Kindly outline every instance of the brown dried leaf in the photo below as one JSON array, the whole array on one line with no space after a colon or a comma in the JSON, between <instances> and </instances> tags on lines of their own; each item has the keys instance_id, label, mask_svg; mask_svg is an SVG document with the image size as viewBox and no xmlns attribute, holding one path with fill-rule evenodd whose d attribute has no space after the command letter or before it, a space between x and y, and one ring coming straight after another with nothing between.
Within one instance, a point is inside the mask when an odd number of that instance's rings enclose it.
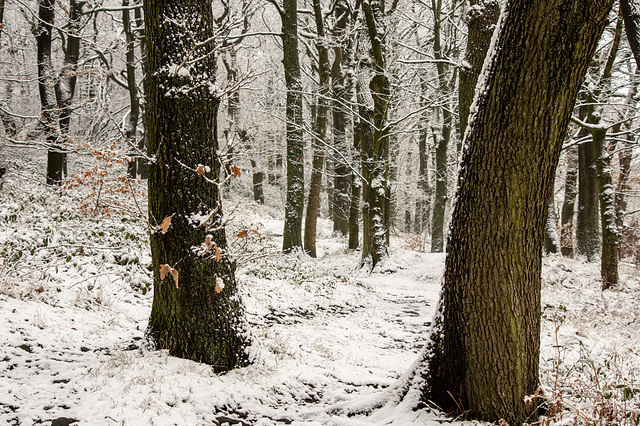
<instances>
[{"instance_id":1,"label":"brown dried leaf","mask_svg":"<svg viewBox=\"0 0 640 426\"><path fill-rule=\"evenodd\" d=\"M160 265L160 279L163 280L170 272L171 274L172 269L168 264L164 264Z\"/></svg>"},{"instance_id":2,"label":"brown dried leaf","mask_svg":"<svg viewBox=\"0 0 640 426\"><path fill-rule=\"evenodd\" d=\"M241 170L237 165L233 164L231 164L229 168L230 168L231 173L234 178L237 178L241 176Z\"/></svg>"},{"instance_id":3,"label":"brown dried leaf","mask_svg":"<svg viewBox=\"0 0 640 426\"><path fill-rule=\"evenodd\" d=\"M220 293L224 290L224 282L220 277L216 276L215 279L216 282L215 287L215 292L219 294Z\"/></svg>"},{"instance_id":4,"label":"brown dried leaf","mask_svg":"<svg viewBox=\"0 0 640 426\"><path fill-rule=\"evenodd\" d=\"M209 248L212 246L212 234L211 236L210 234L206 236L205 241L205 245L208 249Z\"/></svg>"},{"instance_id":5,"label":"brown dried leaf","mask_svg":"<svg viewBox=\"0 0 640 426\"><path fill-rule=\"evenodd\" d=\"M221 261L222 257L221 254L222 252L220 248L214 242L215 250L215 257L216 261Z\"/></svg>"},{"instance_id":6,"label":"brown dried leaf","mask_svg":"<svg viewBox=\"0 0 640 426\"><path fill-rule=\"evenodd\" d=\"M179 275L177 270L176 269L172 269L171 272L176 288L176 289L179 288L178 281L179 283Z\"/></svg>"},{"instance_id":7,"label":"brown dried leaf","mask_svg":"<svg viewBox=\"0 0 640 426\"><path fill-rule=\"evenodd\" d=\"M165 217L161 224L160 225L161 231L162 229L162 234L166 234L171 224L172 215L169 216Z\"/></svg>"},{"instance_id":8,"label":"brown dried leaf","mask_svg":"<svg viewBox=\"0 0 640 426\"><path fill-rule=\"evenodd\" d=\"M239 231L237 235L237 238L246 238L248 234L248 230L246 229L242 229L244 230Z\"/></svg>"}]
</instances>

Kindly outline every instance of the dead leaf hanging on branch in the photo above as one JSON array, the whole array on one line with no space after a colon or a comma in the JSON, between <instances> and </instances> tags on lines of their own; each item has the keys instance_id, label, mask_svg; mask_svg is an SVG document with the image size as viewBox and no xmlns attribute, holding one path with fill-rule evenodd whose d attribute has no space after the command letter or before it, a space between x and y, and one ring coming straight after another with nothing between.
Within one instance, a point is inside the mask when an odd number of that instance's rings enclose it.
<instances>
[{"instance_id":1,"label":"dead leaf hanging on branch","mask_svg":"<svg viewBox=\"0 0 640 426\"><path fill-rule=\"evenodd\" d=\"M171 224L171 220L173 216L174 215L170 215L170 216L165 217L160 226L162 233L162 234L166 234Z\"/></svg>"},{"instance_id":2,"label":"dead leaf hanging on branch","mask_svg":"<svg viewBox=\"0 0 640 426\"><path fill-rule=\"evenodd\" d=\"M179 288L179 274L177 270L171 267L167 264L161 264L160 267L160 279L163 280L167 277L170 273L174 281L176 288Z\"/></svg>"},{"instance_id":3,"label":"dead leaf hanging on branch","mask_svg":"<svg viewBox=\"0 0 640 426\"><path fill-rule=\"evenodd\" d=\"M216 276L215 279L215 292L219 294L220 293L224 290L224 282L220 277Z\"/></svg>"}]
</instances>

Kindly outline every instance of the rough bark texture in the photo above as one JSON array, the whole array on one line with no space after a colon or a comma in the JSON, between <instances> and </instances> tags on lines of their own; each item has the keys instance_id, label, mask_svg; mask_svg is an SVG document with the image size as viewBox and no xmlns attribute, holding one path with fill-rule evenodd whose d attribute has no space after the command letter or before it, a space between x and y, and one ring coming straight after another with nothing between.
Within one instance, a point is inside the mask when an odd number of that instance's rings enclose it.
<instances>
[{"instance_id":1,"label":"rough bark texture","mask_svg":"<svg viewBox=\"0 0 640 426\"><path fill-rule=\"evenodd\" d=\"M589 140L582 143L578 146L578 160L579 164L578 179L578 207L576 229L576 249L577 255L584 258L589 261L593 261L597 258L600 245L599 239L598 216L598 204L597 177L593 141Z\"/></svg>"},{"instance_id":2,"label":"rough bark texture","mask_svg":"<svg viewBox=\"0 0 640 426\"><path fill-rule=\"evenodd\" d=\"M514 0L509 3L491 67L487 70L485 90L478 100L477 115L467 131L468 146L464 151L456 205L454 209L445 265L443 297L443 336L440 346L433 348L424 396L447 410L465 409L475 418L492 421L504 418L511 424L521 424L534 410L526 405L524 398L537 390L540 335L541 251L546 213L556 167L574 102L603 29L612 1L590 0L552 0L544 1Z\"/></svg>"},{"instance_id":3,"label":"rough bark texture","mask_svg":"<svg viewBox=\"0 0 640 426\"><path fill-rule=\"evenodd\" d=\"M283 251L289 251L297 247L302 248L302 227L304 204L304 147L302 117L302 97L301 72L298 49L297 12L297 0L283 0L282 24L283 60L287 90L286 109L287 173L287 191L285 207L285 219L283 235Z\"/></svg>"},{"instance_id":4,"label":"rough bark texture","mask_svg":"<svg viewBox=\"0 0 640 426\"><path fill-rule=\"evenodd\" d=\"M360 176L359 176L352 172L351 176L351 194L349 218L349 230L348 247L353 250L357 249L359 245L359 235L360 231L359 226L362 183ZM354 118L354 128L353 135L354 147L356 151L360 151L361 128L360 123ZM358 160L354 159L354 164L356 164Z\"/></svg>"},{"instance_id":5,"label":"rough bark texture","mask_svg":"<svg viewBox=\"0 0 640 426\"><path fill-rule=\"evenodd\" d=\"M348 75L344 70L350 66L350 52L352 48L349 38L344 36L349 22L349 12L345 1L337 1L335 10L336 20L333 33L338 42L333 49L334 59L331 71L333 99L332 119L333 127L333 142L335 150L345 156L336 155L334 159L334 185L332 209L333 230L347 236L349 230L350 198L351 186L351 171L348 163L350 150L346 130L349 123L349 105L353 89Z\"/></svg>"},{"instance_id":6,"label":"rough bark texture","mask_svg":"<svg viewBox=\"0 0 640 426\"><path fill-rule=\"evenodd\" d=\"M431 235L431 253L443 252L445 239L445 215L448 198L448 149L451 137L454 117L452 111L452 105L446 100L441 108L443 121L440 138L434 136L436 151L435 158L436 164L435 177L436 181L433 208ZM452 87L448 80L448 66L445 62L446 58L443 51L442 34L442 0L432 0L432 6L434 17L434 56L437 61L436 65L439 85L439 92L442 99L447 99L451 98Z\"/></svg>"},{"instance_id":7,"label":"rough bark texture","mask_svg":"<svg viewBox=\"0 0 640 426\"><path fill-rule=\"evenodd\" d=\"M388 256L388 208L387 195L389 160L389 140L387 124L387 116L389 103L390 87L389 81L386 75L386 61L381 34L382 17L381 5L378 0L370 1L363 1L362 6L365 17L368 34L372 47L372 54L374 74L369 84L369 92L372 102L359 100L360 122L362 130L361 137L361 149L363 185L363 260L370 257L374 267L384 258ZM361 94L367 89L362 88Z\"/></svg>"},{"instance_id":8,"label":"rough bark texture","mask_svg":"<svg viewBox=\"0 0 640 426\"><path fill-rule=\"evenodd\" d=\"M219 100L210 90L210 74L215 65L215 56L211 54L212 44L207 42L214 34L211 5L208 0L146 0L144 7L148 59L145 79L148 111L149 153L157 158L149 167L149 220L152 227L150 236L154 281L154 297L147 335L159 348L168 350L172 355L210 364L218 372L246 364L248 359L247 348L250 342L242 305L236 289L235 264L228 254L218 187L205 179L219 179L220 169L217 153L216 119ZM208 256L199 256L193 251L205 242L208 233L223 252L220 261ZM179 280L175 281L170 274L161 281L160 269L163 264L178 270ZM172 215L171 224L166 233L159 231L158 224ZM201 175L194 171L198 164L207 165L211 170ZM185 64L188 53L195 63ZM194 47L194 40L200 43L200 47Z\"/></svg>"},{"instance_id":9,"label":"rough bark texture","mask_svg":"<svg viewBox=\"0 0 640 426\"><path fill-rule=\"evenodd\" d=\"M314 151L312 165L312 170L305 222L304 241L304 247L311 257L316 257L317 218L319 209L322 172L324 166L327 122L328 122L330 81L331 77L328 49L322 41L317 45L319 61L319 94L317 104L317 113L315 127ZM317 34L321 41L325 36L321 7L319 0L313 0L313 5Z\"/></svg>"},{"instance_id":10,"label":"rough bark texture","mask_svg":"<svg viewBox=\"0 0 640 426\"><path fill-rule=\"evenodd\" d=\"M552 194L549 199L547 211L547 218L545 223L544 244L544 249L545 253L550 254L554 254L559 252L559 245L557 229L557 220L555 210L555 201L554 197L553 188L552 189Z\"/></svg>"},{"instance_id":11,"label":"rough bark texture","mask_svg":"<svg viewBox=\"0 0 640 426\"><path fill-rule=\"evenodd\" d=\"M611 165L611 156L607 148L606 139L606 128L592 130L594 149L598 179L600 210L602 229L601 277L602 281L602 289L605 290L618 285L618 266L619 234L616 222L615 205L615 195L612 176Z\"/></svg>"},{"instance_id":12,"label":"rough bark texture","mask_svg":"<svg viewBox=\"0 0 640 426\"><path fill-rule=\"evenodd\" d=\"M41 106L41 115L44 127L46 140L48 144L47 169L46 180L47 184L60 185L63 177L66 172L66 153L60 143L57 104L55 92L54 72L52 62L51 42L52 30L54 23L54 14L55 0L39 0L38 23L36 30L38 78L38 83Z\"/></svg>"},{"instance_id":13,"label":"rough bark texture","mask_svg":"<svg viewBox=\"0 0 640 426\"><path fill-rule=\"evenodd\" d=\"M500 14L500 3L496 0L470 0L470 6L467 17L468 34L464 66L460 67L459 84L459 134L461 143L467 127L469 112L475 93L475 87L483 66L487 52L489 48L494 30Z\"/></svg>"},{"instance_id":14,"label":"rough bark texture","mask_svg":"<svg viewBox=\"0 0 640 426\"><path fill-rule=\"evenodd\" d=\"M129 177L135 179L138 173L137 160L138 154L135 148L139 149L137 145L137 129L140 112L135 72L136 72L135 61L134 43L135 39L133 34L130 16L130 12L127 8L129 5L129 0L122 0L123 9L122 15L124 31L126 39L126 73L130 105L130 110L125 129L125 136L131 145L129 148L132 155L127 168Z\"/></svg>"},{"instance_id":15,"label":"rough bark texture","mask_svg":"<svg viewBox=\"0 0 640 426\"><path fill-rule=\"evenodd\" d=\"M574 229L575 203L577 197L578 155L578 147L570 147L567 151L567 159L565 183L565 192L561 215L561 233L560 240L562 256L572 258L574 255ZM580 131L579 135L584 133Z\"/></svg>"},{"instance_id":16,"label":"rough bark texture","mask_svg":"<svg viewBox=\"0 0 640 426\"><path fill-rule=\"evenodd\" d=\"M640 67L640 1L636 0L620 0L620 8L624 21L625 29L630 46L632 50L635 61L638 67Z\"/></svg>"}]
</instances>

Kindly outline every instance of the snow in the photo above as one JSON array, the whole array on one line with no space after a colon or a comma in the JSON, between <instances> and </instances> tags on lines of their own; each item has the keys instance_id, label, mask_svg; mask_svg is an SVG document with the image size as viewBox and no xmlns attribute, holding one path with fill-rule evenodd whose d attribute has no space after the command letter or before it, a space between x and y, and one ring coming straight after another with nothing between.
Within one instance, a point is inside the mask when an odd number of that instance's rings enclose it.
<instances>
[{"instance_id":1,"label":"snow","mask_svg":"<svg viewBox=\"0 0 640 426\"><path fill-rule=\"evenodd\" d=\"M345 249L346 241L332 236L330 222L319 220L318 260L299 252L289 255L273 253L242 266L237 275L251 330L259 345L257 363L219 376L205 365L169 356L166 352L147 349L143 339L152 299L148 242L144 225L119 217L86 218L70 207L78 204L85 194L54 191L40 184L39 168L13 173L10 168L0 196L0 343L0 425L46 423L60 417L76 419L83 425L185 425L230 423L260 425L402 425L477 424L450 420L431 409L413 410L418 396L410 395L402 401L395 400L393 390L406 385L423 348L438 299L445 255L402 250L406 236L393 236L390 258L373 271L358 267L361 253ZM598 265L555 257L546 258L543 277L541 379L550 402L564 401L579 409L568 409L548 424L570 424L575 417L598 418L594 408L608 391L616 393L605 401L612 410L622 408L621 385L638 386L640 361L637 343L640 339L640 281L632 265L622 264L620 290L600 292ZM279 248L282 232L281 212L226 193L225 206L237 205L231 226L254 228L271 244ZM639 395L627 400L627 412L638 411ZM593 379L600 377L600 394Z\"/></svg>"}]
</instances>

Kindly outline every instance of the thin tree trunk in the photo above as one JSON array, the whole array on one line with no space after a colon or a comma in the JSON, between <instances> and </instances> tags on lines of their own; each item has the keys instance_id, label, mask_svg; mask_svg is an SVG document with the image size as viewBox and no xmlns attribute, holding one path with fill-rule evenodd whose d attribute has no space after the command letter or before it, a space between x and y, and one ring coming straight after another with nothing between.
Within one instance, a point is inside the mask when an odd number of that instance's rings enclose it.
<instances>
[{"instance_id":1,"label":"thin tree trunk","mask_svg":"<svg viewBox=\"0 0 640 426\"><path fill-rule=\"evenodd\" d=\"M561 219L561 252L562 256L571 258L574 257L574 229L575 203L577 196L578 156L578 147L570 147L567 151L567 158L564 201L562 206ZM580 132L578 137L579 139L584 132L586 136L586 130Z\"/></svg>"},{"instance_id":2,"label":"thin tree trunk","mask_svg":"<svg viewBox=\"0 0 640 426\"><path fill-rule=\"evenodd\" d=\"M219 100L209 89L216 58L207 42L215 34L210 0L145 0L144 5L145 26L148 51L147 71L145 79L148 111L149 153L157 158L149 167L149 213L151 250L154 279L154 295L147 336L159 348L168 350L171 355L209 364L216 371L223 371L247 364L251 339L236 286L234 261L228 253L218 184L210 182L219 180L221 172L217 152L217 115ZM184 62L188 53L200 59L189 66L189 76L183 76L175 66ZM201 255L195 253L193 247L204 247L215 253ZM208 216L206 222L196 218ZM197 165L210 166L208 171Z\"/></svg>"},{"instance_id":3,"label":"thin tree trunk","mask_svg":"<svg viewBox=\"0 0 640 426\"><path fill-rule=\"evenodd\" d=\"M616 286L618 283L618 267L619 233L616 225L615 204L615 194L612 180L611 165L611 157L606 146L606 128L596 129L594 128L591 132L593 136L594 148L598 179L601 222L602 224L602 243L601 266L602 289L606 290ZM598 120L592 124L598 125L600 120Z\"/></svg>"},{"instance_id":4,"label":"thin tree trunk","mask_svg":"<svg viewBox=\"0 0 640 426\"><path fill-rule=\"evenodd\" d=\"M139 151L146 152L147 144L147 124L146 111L143 105L142 106L139 102L141 119L143 130L143 137L138 142ZM141 179L147 179L148 175L147 160L141 157L137 159L137 171ZM139 39L142 69L143 73L146 68L146 46L144 32ZM143 28L144 23L142 15L142 6L134 9L135 22L138 29Z\"/></svg>"},{"instance_id":5,"label":"thin tree trunk","mask_svg":"<svg viewBox=\"0 0 640 426\"><path fill-rule=\"evenodd\" d=\"M359 244L359 231L360 205L362 189L362 179L352 170L351 177L351 193L349 217L349 238L348 245L349 249L354 250L358 248ZM356 151L360 151L361 139L361 127L358 120L354 118L353 129L353 143ZM357 164L357 160L354 158L354 164Z\"/></svg>"},{"instance_id":6,"label":"thin tree trunk","mask_svg":"<svg viewBox=\"0 0 640 426\"><path fill-rule=\"evenodd\" d=\"M343 235L347 235L349 231L351 176L348 160L349 147L346 130L349 123L349 105L352 89L349 76L342 68L350 66L349 49L352 47L345 35L349 20L349 12L344 1L337 1L335 11L336 19L333 34L340 42L333 48L334 59L331 71L333 99L332 119L333 125L333 142L335 150L345 156L336 155L334 159L334 187L332 201L332 208L333 230Z\"/></svg>"},{"instance_id":7,"label":"thin tree trunk","mask_svg":"<svg viewBox=\"0 0 640 426\"><path fill-rule=\"evenodd\" d=\"M600 244L599 239L598 216L597 177L593 141L587 141L580 144L578 148L579 165L578 182L578 206L576 236L577 251L577 255L584 258L588 261L592 261L597 258Z\"/></svg>"},{"instance_id":8,"label":"thin tree trunk","mask_svg":"<svg viewBox=\"0 0 640 426\"><path fill-rule=\"evenodd\" d=\"M432 401L447 411L455 411L461 407L473 418L490 421L505 419L510 425L537 419L534 405L527 405L527 398L537 391L540 336L541 253L547 208L557 164L575 100L605 25L612 1L578 0L553 0L542 2L511 0L503 14L502 30L486 78L475 119L468 129L445 264L443 298L440 304L443 316L435 321L436 327L425 353L426 386L422 401Z\"/></svg>"},{"instance_id":9,"label":"thin tree trunk","mask_svg":"<svg viewBox=\"0 0 640 426\"><path fill-rule=\"evenodd\" d=\"M436 142L436 164L435 177L436 181L433 208L431 236L432 236L431 253L444 252L445 232L445 215L448 198L448 150L453 122L453 115L449 105L446 101L442 108L443 123L440 137ZM446 59L443 53L443 48L441 40L441 12L442 0L432 0L432 6L434 17L434 55L437 61L436 65L438 77L440 95L444 98L448 98L451 91L447 78L448 68L444 61Z\"/></svg>"},{"instance_id":10,"label":"thin tree trunk","mask_svg":"<svg viewBox=\"0 0 640 426\"><path fill-rule=\"evenodd\" d=\"M130 111L125 129L125 136L132 147L129 147L132 153L132 157L128 164L128 176L134 180L137 176L137 157L140 157L135 149L131 148L134 146L139 149L137 145L137 129L140 112L138 97L138 92L135 74L136 70L135 66L134 35L131 26L130 13L128 9L129 0L122 0L123 9L122 14L124 31L126 39L126 73L130 103Z\"/></svg>"},{"instance_id":11,"label":"thin tree trunk","mask_svg":"<svg viewBox=\"0 0 640 426\"><path fill-rule=\"evenodd\" d=\"M555 210L555 201L553 192L548 202L547 217L545 224L544 243L544 251L548 254L553 254L558 253L559 249L559 245L557 229L557 220Z\"/></svg>"},{"instance_id":12,"label":"thin tree trunk","mask_svg":"<svg viewBox=\"0 0 640 426\"><path fill-rule=\"evenodd\" d=\"M55 0L39 0L38 23L36 30L39 92L41 104L41 116L43 121L48 148L46 184L60 185L64 176L66 167L66 152L60 142L59 127L54 79L54 71L52 63L51 39L54 22L54 14Z\"/></svg>"},{"instance_id":13,"label":"thin tree trunk","mask_svg":"<svg viewBox=\"0 0 640 426\"><path fill-rule=\"evenodd\" d=\"M314 149L310 187L305 222L304 247L311 257L317 257L316 249L317 221L319 208L322 173L325 157L324 152L326 141L326 133L329 110L329 100L331 73L328 50L322 41L325 37L324 25L320 0L313 0L313 7L317 34L321 42L317 44L319 59L319 93L317 103L317 113L315 127L315 134Z\"/></svg>"}]
</instances>

